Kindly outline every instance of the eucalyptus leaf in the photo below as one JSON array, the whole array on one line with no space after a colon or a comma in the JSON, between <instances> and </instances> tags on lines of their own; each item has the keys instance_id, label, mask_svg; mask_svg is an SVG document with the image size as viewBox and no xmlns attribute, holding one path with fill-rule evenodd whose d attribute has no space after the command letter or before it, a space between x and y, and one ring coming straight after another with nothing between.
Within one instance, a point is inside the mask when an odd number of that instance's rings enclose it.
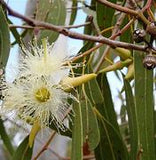
<instances>
[{"instance_id":1,"label":"eucalyptus leaf","mask_svg":"<svg viewBox=\"0 0 156 160\"><path fill-rule=\"evenodd\" d=\"M83 144L83 130L82 115L81 107L80 103L75 103L74 107L73 107L75 115L74 117L74 121L73 124L74 122L72 133L72 145L71 160L82 160L83 158L83 150L82 152Z\"/></svg>"},{"instance_id":2,"label":"eucalyptus leaf","mask_svg":"<svg viewBox=\"0 0 156 160\"><path fill-rule=\"evenodd\" d=\"M71 25L75 23L74 22L76 18L77 12L77 8L76 8L78 5L78 1L76 0L72 0L72 9L71 13L70 22L69 24Z\"/></svg>"},{"instance_id":3,"label":"eucalyptus leaf","mask_svg":"<svg viewBox=\"0 0 156 160\"><path fill-rule=\"evenodd\" d=\"M130 160L133 160L137 158L138 150L138 129L137 114L136 115L137 110L134 100L134 98L131 87L128 81L126 80L124 80L124 84L126 99L126 107L128 115L128 119L130 134L130 144L131 148L130 155Z\"/></svg>"},{"instance_id":4,"label":"eucalyptus leaf","mask_svg":"<svg viewBox=\"0 0 156 160\"><path fill-rule=\"evenodd\" d=\"M83 125L84 142L88 143L89 147L90 152L91 151L95 149L99 143L100 139L100 134L98 126L97 118L94 112L94 109L91 103L87 97L86 96L84 100L81 100L82 117Z\"/></svg>"},{"instance_id":5,"label":"eucalyptus leaf","mask_svg":"<svg viewBox=\"0 0 156 160\"><path fill-rule=\"evenodd\" d=\"M66 14L65 1L61 0L55 0L51 1L47 0L39 0L38 4L37 5L36 18L37 20L41 20L55 25L63 25L65 24ZM49 37L48 38L49 42L51 43L55 41L59 35L60 34L53 31L45 30L41 31L40 30L39 37L39 42L41 42L41 39Z\"/></svg>"},{"instance_id":6,"label":"eucalyptus leaf","mask_svg":"<svg viewBox=\"0 0 156 160\"><path fill-rule=\"evenodd\" d=\"M129 158L121 136L117 130L103 117L99 119L99 123L101 138L100 144L98 146L95 150L95 156L97 160L123 160L128 160Z\"/></svg>"},{"instance_id":7,"label":"eucalyptus leaf","mask_svg":"<svg viewBox=\"0 0 156 160\"><path fill-rule=\"evenodd\" d=\"M137 119L138 129L138 151L143 150L143 153L141 153L141 160L147 160L156 159L155 154L154 135L154 109L153 90L153 72L152 70L148 70L143 67L143 63L142 62L144 57L144 53L143 52L135 51L134 54L134 60L135 76L134 74L135 80L135 103Z\"/></svg>"},{"instance_id":8,"label":"eucalyptus leaf","mask_svg":"<svg viewBox=\"0 0 156 160\"><path fill-rule=\"evenodd\" d=\"M107 28L112 26L113 17L114 17L115 10L102 4L98 2L96 4L96 15L97 23L101 31ZM110 32L103 34L104 36L108 37L110 36ZM115 3L116 3L116 0L110 0L110 2Z\"/></svg>"},{"instance_id":9,"label":"eucalyptus leaf","mask_svg":"<svg viewBox=\"0 0 156 160\"><path fill-rule=\"evenodd\" d=\"M14 148L11 142L11 140L7 133L5 129L5 127L3 123L2 119L0 119L0 133L1 139L2 139L5 146L7 150L10 154L11 155L15 154L14 153Z\"/></svg>"},{"instance_id":10,"label":"eucalyptus leaf","mask_svg":"<svg viewBox=\"0 0 156 160\"><path fill-rule=\"evenodd\" d=\"M30 148L29 145L29 136L27 136L21 143L16 150L14 154L12 159L10 160L31 160L33 148L34 147Z\"/></svg>"},{"instance_id":11,"label":"eucalyptus leaf","mask_svg":"<svg viewBox=\"0 0 156 160\"><path fill-rule=\"evenodd\" d=\"M4 24L2 25L0 25L0 68L2 68L6 66L8 60L10 49L10 37L8 23L2 8L0 5L0 24Z\"/></svg>"},{"instance_id":12,"label":"eucalyptus leaf","mask_svg":"<svg viewBox=\"0 0 156 160\"><path fill-rule=\"evenodd\" d=\"M88 96L91 101L92 105L96 107L95 109L98 117L99 117L100 138L100 142L95 151L96 159L100 159L105 160L105 159L114 160L118 160L122 159L127 160L129 159L129 156L127 150L120 133L118 124L117 123L116 114L113 107L113 103L112 101L111 94L107 80L105 76L106 75L100 75L98 78L98 82L94 79L88 82L88 85L86 85L85 90Z\"/></svg>"}]
</instances>

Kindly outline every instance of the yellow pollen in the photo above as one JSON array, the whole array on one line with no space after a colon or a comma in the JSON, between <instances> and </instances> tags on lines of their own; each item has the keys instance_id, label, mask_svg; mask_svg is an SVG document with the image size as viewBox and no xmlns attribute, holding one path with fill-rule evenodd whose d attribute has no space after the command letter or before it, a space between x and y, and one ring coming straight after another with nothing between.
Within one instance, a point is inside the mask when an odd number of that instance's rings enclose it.
<instances>
[{"instance_id":1,"label":"yellow pollen","mask_svg":"<svg viewBox=\"0 0 156 160\"><path fill-rule=\"evenodd\" d=\"M40 102L47 102L50 98L50 92L45 88L41 88L37 90L35 94L35 98Z\"/></svg>"}]
</instances>

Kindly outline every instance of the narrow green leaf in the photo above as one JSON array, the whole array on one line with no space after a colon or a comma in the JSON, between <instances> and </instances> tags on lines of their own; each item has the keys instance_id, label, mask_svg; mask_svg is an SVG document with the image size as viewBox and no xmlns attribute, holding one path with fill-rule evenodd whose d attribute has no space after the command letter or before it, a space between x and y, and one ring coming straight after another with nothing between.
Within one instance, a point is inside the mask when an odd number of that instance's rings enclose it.
<instances>
[{"instance_id":1,"label":"narrow green leaf","mask_svg":"<svg viewBox=\"0 0 156 160\"><path fill-rule=\"evenodd\" d=\"M10 40L9 29L7 21L5 15L1 6L0 7L0 25L1 23L0 28L0 68L2 68L6 66L9 55L10 49Z\"/></svg>"},{"instance_id":2,"label":"narrow green leaf","mask_svg":"<svg viewBox=\"0 0 156 160\"><path fill-rule=\"evenodd\" d=\"M29 141L29 136L27 136L21 143L14 154L12 160L31 160L33 148L34 147L30 148L29 147L29 143L28 145Z\"/></svg>"},{"instance_id":3,"label":"narrow green leaf","mask_svg":"<svg viewBox=\"0 0 156 160\"><path fill-rule=\"evenodd\" d=\"M128 116L128 120L130 133L130 144L131 148L130 153L130 160L135 160L137 158L138 148L138 129L137 114L136 116L137 109L134 102L134 99L131 87L128 81L126 80L124 80L124 84L126 99L126 107Z\"/></svg>"},{"instance_id":4,"label":"narrow green leaf","mask_svg":"<svg viewBox=\"0 0 156 160\"><path fill-rule=\"evenodd\" d=\"M107 78L105 74L101 74L97 77L98 79L98 83L100 87L101 92L104 100L104 108L106 111L108 118L109 121L117 131L119 131L119 127L117 122L117 118L114 108L114 106L111 93L109 86L109 84Z\"/></svg>"},{"instance_id":5,"label":"narrow green leaf","mask_svg":"<svg viewBox=\"0 0 156 160\"><path fill-rule=\"evenodd\" d=\"M73 108L74 110L75 115L74 120L74 122L72 134L72 147L71 160L82 160L83 154L82 150L83 146L83 131L82 116L81 106L80 103L76 103L78 104L75 104Z\"/></svg>"},{"instance_id":6,"label":"narrow green leaf","mask_svg":"<svg viewBox=\"0 0 156 160\"><path fill-rule=\"evenodd\" d=\"M70 23L68 24L73 25L74 22L77 14L77 8L75 8L79 5L78 4L77 0L72 0L72 11L71 12Z\"/></svg>"},{"instance_id":7,"label":"narrow green leaf","mask_svg":"<svg viewBox=\"0 0 156 160\"><path fill-rule=\"evenodd\" d=\"M13 44L19 43L18 44L20 45L22 40L21 39L20 35L17 30L16 28L12 27L11 26L10 30L13 35L15 39L15 42L17 42ZM13 24L9 18L8 20L9 24Z\"/></svg>"},{"instance_id":8,"label":"narrow green leaf","mask_svg":"<svg viewBox=\"0 0 156 160\"><path fill-rule=\"evenodd\" d=\"M119 160L121 159L128 160L128 155L126 147L122 139L117 122L116 115L113 106L112 100L108 83L106 79L105 75L100 75L98 78L98 83L96 79L90 81L86 87L85 87L87 95L91 101L92 105L96 107L97 111L100 115L99 121L100 137L100 142L98 146L95 150L96 159L103 160Z\"/></svg>"},{"instance_id":9,"label":"narrow green leaf","mask_svg":"<svg viewBox=\"0 0 156 160\"><path fill-rule=\"evenodd\" d=\"M119 133L107 120L102 117L103 118L99 119L99 123L101 138L100 144L98 146L95 150L95 156L97 160L127 160L129 159L128 156L126 149L126 148L123 143L123 141L120 134Z\"/></svg>"},{"instance_id":10,"label":"narrow green leaf","mask_svg":"<svg viewBox=\"0 0 156 160\"><path fill-rule=\"evenodd\" d=\"M91 103L87 97L86 98L85 100L81 100L82 115L83 129L84 138L84 142L87 142L89 145L89 150L91 150L91 151L95 149L99 143L100 139L100 133L99 131L97 119L95 113L93 112L93 108ZM87 140L86 138L87 136Z\"/></svg>"},{"instance_id":11,"label":"narrow green leaf","mask_svg":"<svg viewBox=\"0 0 156 160\"><path fill-rule=\"evenodd\" d=\"M139 150L142 149L143 149L143 153L141 155L141 160L152 160L156 159L155 155L154 136L154 109L153 90L153 72L144 68L142 63L144 54L141 52L135 52L134 55L135 78L135 103L137 112L138 132L138 144Z\"/></svg>"},{"instance_id":12,"label":"narrow green leaf","mask_svg":"<svg viewBox=\"0 0 156 160\"><path fill-rule=\"evenodd\" d=\"M130 27L129 29L127 29L122 35L121 33L120 40L122 41L132 43L132 39L133 41L132 36L132 32ZM122 29L129 21L129 17L126 15L123 21L123 23L121 27Z\"/></svg>"},{"instance_id":13,"label":"narrow green leaf","mask_svg":"<svg viewBox=\"0 0 156 160\"><path fill-rule=\"evenodd\" d=\"M115 10L102 4L98 2L96 4L96 16L98 25L101 31L104 29L108 28L108 27L112 26L112 22L114 15ZM108 37L110 36L110 31L109 33L105 33L104 35ZM110 2L115 3L116 3L116 0L110 0Z\"/></svg>"},{"instance_id":14,"label":"narrow green leaf","mask_svg":"<svg viewBox=\"0 0 156 160\"><path fill-rule=\"evenodd\" d=\"M17 30L16 28L15 31L13 27L12 29L9 30L12 32L12 33L15 39L15 41L11 43L12 46L16 44L17 42L20 47L21 45L25 44L23 38L25 38L26 34L28 37L28 33L29 35L31 31L31 37L30 35L31 39L33 34L32 31L33 30L24 30L20 35Z\"/></svg>"},{"instance_id":15,"label":"narrow green leaf","mask_svg":"<svg viewBox=\"0 0 156 160\"><path fill-rule=\"evenodd\" d=\"M15 154L14 153L14 148L7 133L4 126L2 119L0 119L0 133L1 139L2 139L5 146L10 154L11 155Z\"/></svg>"},{"instance_id":16,"label":"narrow green leaf","mask_svg":"<svg viewBox=\"0 0 156 160\"><path fill-rule=\"evenodd\" d=\"M51 23L55 25L64 25L66 17L66 14L65 1L61 0L55 0L51 1L47 0L39 0L37 7L36 18L37 20L41 20L46 22ZM58 33L52 31L46 30L44 30L40 32L39 41L40 43L41 39L49 37L48 38L49 42L51 43L55 41L59 35Z\"/></svg>"},{"instance_id":17,"label":"narrow green leaf","mask_svg":"<svg viewBox=\"0 0 156 160\"><path fill-rule=\"evenodd\" d=\"M156 122L156 111L154 109L154 122ZM154 123L154 132L156 135L156 123ZM156 145L156 139L155 137L154 141L155 147ZM155 155L156 153L156 146L155 148Z\"/></svg>"}]
</instances>

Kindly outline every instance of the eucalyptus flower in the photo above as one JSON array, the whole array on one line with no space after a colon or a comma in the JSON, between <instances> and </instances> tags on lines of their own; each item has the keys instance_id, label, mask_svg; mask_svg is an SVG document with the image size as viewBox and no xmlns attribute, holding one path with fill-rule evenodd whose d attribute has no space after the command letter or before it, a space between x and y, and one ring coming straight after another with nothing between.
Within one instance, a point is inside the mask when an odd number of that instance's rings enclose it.
<instances>
[{"instance_id":1,"label":"eucalyptus flower","mask_svg":"<svg viewBox=\"0 0 156 160\"><path fill-rule=\"evenodd\" d=\"M52 80L47 77L41 76L43 77L34 77L30 76L26 78L21 78L17 80L12 83L5 83L6 89L2 91L3 96L4 96L3 102L0 113L10 113L12 112L19 116L22 119L26 121L31 119L31 122L37 121L40 123L41 127L48 126L49 126L51 122L54 122L57 128L64 129L63 126L64 126L62 120L64 119L65 115L66 112L70 105L67 101L68 98L74 98L72 95L63 91L60 85L56 85L56 84L52 82Z\"/></svg>"},{"instance_id":2,"label":"eucalyptus flower","mask_svg":"<svg viewBox=\"0 0 156 160\"><path fill-rule=\"evenodd\" d=\"M66 92L71 90L70 89L74 87L82 84L96 77L96 74L88 74L73 78L68 78L69 71L69 67L64 65L65 60L69 56L65 56L65 50L61 51L59 46L53 45L49 45L44 39L41 47L35 46L31 46L31 50L25 50L26 56L19 65L19 72L17 76L14 81L10 83L6 82L3 82L3 86L6 88L2 90L3 99L3 103L0 111L2 114L7 113L13 112L17 116L26 122L27 121L32 122L33 125L38 124L42 127L49 126L52 121L55 124L56 128L64 130L63 120L66 116L66 113L70 105L67 100L70 98L77 101L77 99L69 93Z\"/></svg>"},{"instance_id":3,"label":"eucalyptus flower","mask_svg":"<svg viewBox=\"0 0 156 160\"><path fill-rule=\"evenodd\" d=\"M68 76L69 71L69 66L65 65L67 66L64 65L67 60L69 61L70 57L68 55L67 57L67 52L66 48L64 48L60 47L57 43L51 45L47 43L45 39L44 39L41 46L37 46L37 45L34 46L32 45L27 49L23 47L23 51L25 52L26 56L23 56L25 57L21 59L22 63L18 64L20 65L20 76L30 75L39 77L44 76L51 76L54 80L57 76L60 79L65 76Z\"/></svg>"},{"instance_id":4,"label":"eucalyptus flower","mask_svg":"<svg viewBox=\"0 0 156 160\"><path fill-rule=\"evenodd\" d=\"M45 126L49 126L52 121L55 124L56 128L64 129L63 120L65 118L65 114L67 110L70 106L68 102L68 98L76 99L71 94L64 91L63 87L60 83L63 77L67 77L69 73L69 66L64 66L64 62L70 57L67 56L66 49L60 49L57 43L49 45L44 38L40 47L31 45L29 50L23 47L23 50L26 54L20 62L19 67L19 72L15 80L11 83L5 82L4 81L2 85L6 87L2 91L3 99L3 103L0 111L3 115L3 113L8 113L12 112L23 120L26 121L31 121L33 125L33 123L38 122L41 126L41 128Z\"/></svg>"}]
</instances>

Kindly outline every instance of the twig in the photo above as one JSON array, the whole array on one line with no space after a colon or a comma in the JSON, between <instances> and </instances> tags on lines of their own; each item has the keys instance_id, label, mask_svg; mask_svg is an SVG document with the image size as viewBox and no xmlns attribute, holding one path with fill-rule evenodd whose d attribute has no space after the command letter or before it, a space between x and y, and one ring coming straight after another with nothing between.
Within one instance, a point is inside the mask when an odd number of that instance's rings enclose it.
<instances>
[{"instance_id":1,"label":"twig","mask_svg":"<svg viewBox=\"0 0 156 160\"><path fill-rule=\"evenodd\" d=\"M59 158L57 159L64 160L70 160L70 157L63 157L61 156L49 147L50 148L46 148L51 152L57 157ZM87 160L92 159L96 157L93 155L86 155L88 156L83 156L83 160L86 160L89 159ZM43 143L38 137L37 140L40 144L44 144Z\"/></svg>"},{"instance_id":2,"label":"twig","mask_svg":"<svg viewBox=\"0 0 156 160\"><path fill-rule=\"evenodd\" d=\"M35 27L37 26L32 27L34 26L26 25L21 25L23 26L19 25L14 25L10 24L9 27L12 28L17 28L28 29L32 29L37 28ZM91 22L86 22L86 23L78 25L74 25L62 26L67 29L76 28L84 27L85 26L91 24ZM39 29L45 29L45 27L37 27Z\"/></svg>"},{"instance_id":3,"label":"twig","mask_svg":"<svg viewBox=\"0 0 156 160\"><path fill-rule=\"evenodd\" d=\"M84 53L77 56L72 59L71 62L74 62L81 58L86 56L90 54L92 52L99 48L104 44L101 43L99 44L84 52Z\"/></svg>"},{"instance_id":4,"label":"twig","mask_svg":"<svg viewBox=\"0 0 156 160\"><path fill-rule=\"evenodd\" d=\"M45 146L44 144L42 148L32 160L37 160L37 159L44 151L48 149L48 147L56 134L56 131L52 132L52 133L48 140L45 144ZM69 108L66 112L62 120L63 122L64 120L67 116L71 110L71 108Z\"/></svg>"},{"instance_id":5,"label":"twig","mask_svg":"<svg viewBox=\"0 0 156 160\"><path fill-rule=\"evenodd\" d=\"M16 28L29 29L33 29L36 28L28 25L21 25L23 26L19 25L14 25L10 24L9 27L10 28ZM38 29L45 29L43 28L39 27L41 28Z\"/></svg>"},{"instance_id":6,"label":"twig","mask_svg":"<svg viewBox=\"0 0 156 160\"><path fill-rule=\"evenodd\" d=\"M33 160L37 160L38 157L46 150L47 150L48 147L52 140L56 134L56 132L53 132L50 137L46 143L42 148L33 159Z\"/></svg>"},{"instance_id":7,"label":"twig","mask_svg":"<svg viewBox=\"0 0 156 160\"><path fill-rule=\"evenodd\" d=\"M0 3L7 9L9 14L13 16L21 19L28 23L29 25L39 27L44 27L46 29L54 31L69 37L72 38L82 40L86 40L90 41L103 43L109 45L113 47L120 47L130 49L138 50L142 51L146 51L146 47L145 46L141 46L133 44L123 42L111 40L107 38L103 37L89 36L91 35L82 34L72 31L70 31L63 27L59 26L58 26L44 22L38 21L23 15L13 10L2 0L0 0Z\"/></svg>"},{"instance_id":8,"label":"twig","mask_svg":"<svg viewBox=\"0 0 156 160\"><path fill-rule=\"evenodd\" d=\"M106 0L96 0L99 2L105 5L115 9L116 10L129 14L137 17L141 18L141 19L145 24L149 24L150 23L143 14L143 11L141 10L134 11L134 10L127 8L129 7L124 7L110 2ZM152 0L148 0L150 1Z\"/></svg>"},{"instance_id":9,"label":"twig","mask_svg":"<svg viewBox=\"0 0 156 160\"><path fill-rule=\"evenodd\" d=\"M87 23L77 25L73 25L65 26L63 27L67 29L74 28L78 28L86 26L91 24L91 22L85 22Z\"/></svg>"},{"instance_id":10,"label":"twig","mask_svg":"<svg viewBox=\"0 0 156 160\"><path fill-rule=\"evenodd\" d=\"M152 3L152 0L148 0L146 4L142 9L142 13L143 12L148 9L149 9Z\"/></svg>"},{"instance_id":11,"label":"twig","mask_svg":"<svg viewBox=\"0 0 156 160\"><path fill-rule=\"evenodd\" d=\"M126 7L121 6L110 2L106 0L96 0L99 2L107 6L115 9L116 10L129 14L135 16L139 15L138 14L137 12L133 10Z\"/></svg>"}]
</instances>

